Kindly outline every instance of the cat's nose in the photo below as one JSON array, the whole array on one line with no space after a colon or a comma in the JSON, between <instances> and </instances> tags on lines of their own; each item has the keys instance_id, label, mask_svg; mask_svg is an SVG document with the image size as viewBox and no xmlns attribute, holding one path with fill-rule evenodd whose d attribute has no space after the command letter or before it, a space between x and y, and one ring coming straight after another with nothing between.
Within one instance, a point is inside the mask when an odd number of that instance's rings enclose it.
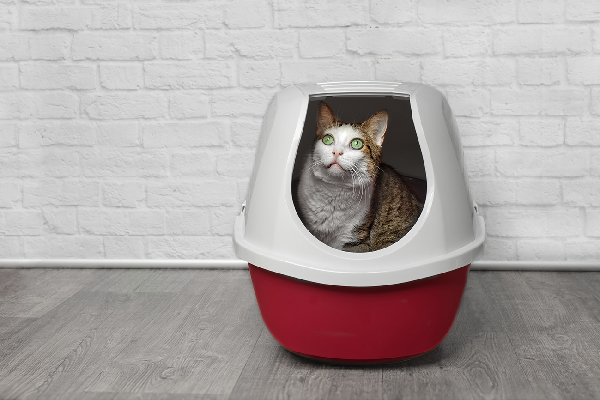
<instances>
[{"instance_id":1,"label":"cat's nose","mask_svg":"<svg viewBox=\"0 0 600 400\"><path fill-rule=\"evenodd\" d=\"M333 151L334 159L337 159L342 153L343 155L342 151L336 150Z\"/></svg>"}]
</instances>

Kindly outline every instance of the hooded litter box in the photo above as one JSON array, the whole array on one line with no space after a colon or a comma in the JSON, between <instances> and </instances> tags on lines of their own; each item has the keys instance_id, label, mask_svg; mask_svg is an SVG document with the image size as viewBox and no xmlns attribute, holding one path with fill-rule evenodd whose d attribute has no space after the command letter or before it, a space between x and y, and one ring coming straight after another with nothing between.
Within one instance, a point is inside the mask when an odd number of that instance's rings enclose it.
<instances>
[{"instance_id":1,"label":"hooded litter box","mask_svg":"<svg viewBox=\"0 0 600 400\"><path fill-rule=\"evenodd\" d=\"M279 91L269 105L262 126L247 200L235 222L234 239L236 255L248 262L256 296L264 322L274 337L288 350L306 357L338 363L379 363L401 361L430 351L440 343L450 330L460 305L470 264L482 254L485 237L484 221L470 195L456 123L444 95L432 87L413 83L367 82L360 81L294 85Z\"/></svg>"}]
</instances>

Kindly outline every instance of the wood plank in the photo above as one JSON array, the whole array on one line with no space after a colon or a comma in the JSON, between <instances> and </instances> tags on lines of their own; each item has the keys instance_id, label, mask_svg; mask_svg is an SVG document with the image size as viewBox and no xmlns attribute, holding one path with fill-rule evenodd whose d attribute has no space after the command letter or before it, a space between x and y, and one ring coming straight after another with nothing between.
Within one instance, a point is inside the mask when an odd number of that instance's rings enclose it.
<instances>
[{"instance_id":1,"label":"wood plank","mask_svg":"<svg viewBox=\"0 0 600 400\"><path fill-rule=\"evenodd\" d=\"M262 323L252 289L248 271L207 270L192 279L169 306L157 316L153 324L157 328L143 333L138 340L127 346L104 370L86 390L97 392L138 392L206 394L225 395L230 393L262 329Z\"/></svg>"},{"instance_id":2,"label":"wood plank","mask_svg":"<svg viewBox=\"0 0 600 400\"><path fill-rule=\"evenodd\" d=\"M94 280L82 288L82 290L90 292L105 292L128 293L134 292L144 281L150 277L150 270L144 269L93 269L94 276Z\"/></svg>"},{"instance_id":3,"label":"wood plank","mask_svg":"<svg viewBox=\"0 0 600 400\"><path fill-rule=\"evenodd\" d=\"M29 270L8 269L0 271L0 277L2 284L0 288L0 297L2 301L0 305L0 316L24 317L28 318L41 316L80 290L85 284L93 279L93 272L89 270L74 274L68 270L61 269Z\"/></svg>"},{"instance_id":4,"label":"wood plank","mask_svg":"<svg viewBox=\"0 0 600 400\"><path fill-rule=\"evenodd\" d=\"M276 341L265 327L229 399L305 399L309 398L328 399L381 399L382 381L382 370L380 366L370 367L344 366L327 364L307 359L288 352Z\"/></svg>"},{"instance_id":5,"label":"wood plank","mask_svg":"<svg viewBox=\"0 0 600 400\"><path fill-rule=\"evenodd\" d=\"M156 270L149 270L147 277L135 290L135 292L150 292L173 293L180 292L195 276L202 272L197 270L158 269Z\"/></svg>"},{"instance_id":6,"label":"wood plank","mask_svg":"<svg viewBox=\"0 0 600 400\"><path fill-rule=\"evenodd\" d=\"M596 318L580 299L590 298L590 294L581 289L580 283L575 281L567 274L556 272L549 272L541 274L533 272L519 272L513 276L511 283L512 289L521 301L504 301L500 306L507 309L509 313L515 317L509 332L511 341L525 374L532 384L539 396L550 399L573 398L600 398L600 334Z\"/></svg>"},{"instance_id":7,"label":"wood plank","mask_svg":"<svg viewBox=\"0 0 600 400\"><path fill-rule=\"evenodd\" d=\"M70 349L64 358L57 359L46 374L32 378L29 388L29 393L35 397L49 397L60 398L65 397L78 398L81 394L113 359L129 344L137 339L145 330L154 329L152 324L155 317L173 301L175 295L171 293L133 293L128 302L117 309L95 329L88 332L81 340L75 348Z\"/></svg>"},{"instance_id":8,"label":"wood plank","mask_svg":"<svg viewBox=\"0 0 600 400\"><path fill-rule=\"evenodd\" d=\"M0 365L0 392L6 398L15 398L31 389L32 377L45 376L72 348L77 348L85 337L99 326L116 309L128 301L129 296L112 293L92 292L84 292L80 291L43 316L34 321L5 343L4 356Z\"/></svg>"},{"instance_id":9,"label":"wood plank","mask_svg":"<svg viewBox=\"0 0 600 400\"><path fill-rule=\"evenodd\" d=\"M84 392L73 398L75 400L228 400L228 395L192 394L183 394L161 393L129 393L107 392Z\"/></svg>"}]
</instances>

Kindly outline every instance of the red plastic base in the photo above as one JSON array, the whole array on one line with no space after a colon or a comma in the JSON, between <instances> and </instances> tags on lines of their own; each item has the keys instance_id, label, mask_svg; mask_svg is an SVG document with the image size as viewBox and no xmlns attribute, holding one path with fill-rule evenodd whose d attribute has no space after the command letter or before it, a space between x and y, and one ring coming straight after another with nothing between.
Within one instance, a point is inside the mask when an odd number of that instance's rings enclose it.
<instances>
[{"instance_id":1,"label":"red plastic base","mask_svg":"<svg viewBox=\"0 0 600 400\"><path fill-rule=\"evenodd\" d=\"M449 332L456 316L464 290L470 265L428 278L395 285L371 287L350 287L318 284L281 275L249 264L250 272L256 296L263 319L270 332L280 344L292 352L306 357L334 363L367 364L397 362L424 354L437 346Z\"/></svg>"}]
</instances>

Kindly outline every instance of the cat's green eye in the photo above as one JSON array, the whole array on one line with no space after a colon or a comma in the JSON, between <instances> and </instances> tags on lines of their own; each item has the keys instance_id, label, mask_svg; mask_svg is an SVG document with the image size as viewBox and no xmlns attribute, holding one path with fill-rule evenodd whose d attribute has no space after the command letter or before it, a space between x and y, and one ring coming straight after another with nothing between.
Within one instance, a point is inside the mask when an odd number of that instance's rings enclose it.
<instances>
[{"instance_id":1,"label":"cat's green eye","mask_svg":"<svg viewBox=\"0 0 600 400\"><path fill-rule=\"evenodd\" d=\"M326 145L330 145L334 142L334 138L330 135L325 135L322 140L322 142Z\"/></svg>"},{"instance_id":2,"label":"cat's green eye","mask_svg":"<svg viewBox=\"0 0 600 400\"><path fill-rule=\"evenodd\" d=\"M356 138L351 141L351 147L354 149L358 150L362 148L363 146L363 141L359 139Z\"/></svg>"}]
</instances>

